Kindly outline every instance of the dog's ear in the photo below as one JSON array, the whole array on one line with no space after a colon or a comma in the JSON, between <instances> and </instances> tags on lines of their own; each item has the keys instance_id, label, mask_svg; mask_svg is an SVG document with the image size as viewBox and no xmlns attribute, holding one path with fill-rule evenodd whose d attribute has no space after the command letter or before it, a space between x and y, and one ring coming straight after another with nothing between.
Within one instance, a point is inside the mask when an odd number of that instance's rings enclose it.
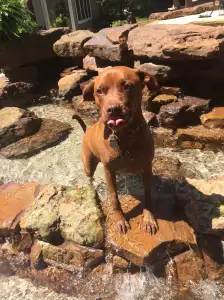
<instances>
[{"instance_id":1,"label":"dog's ear","mask_svg":"<svg viewBox=\"0 0 224 300\"><path fill-rule=\"evenodd\" d=\"M155 92L159 90L160 88L158 81L155 76L151 74L152 73L146 71L142 71L138 69L135 70L136 73L139 77L142 83L147 86L150 91Z\"/></svg>"},{"instance_id":2,"label":"dog's ear","mask_svg":"<svg viewBox=\"0 0 224 300\"><path fill-rule=\"evenodd\" d=\"M95 82L93 79L85 88L83 92L83 97L84 101L94 101L94 88Z\"/></svg>"}]
</instances>

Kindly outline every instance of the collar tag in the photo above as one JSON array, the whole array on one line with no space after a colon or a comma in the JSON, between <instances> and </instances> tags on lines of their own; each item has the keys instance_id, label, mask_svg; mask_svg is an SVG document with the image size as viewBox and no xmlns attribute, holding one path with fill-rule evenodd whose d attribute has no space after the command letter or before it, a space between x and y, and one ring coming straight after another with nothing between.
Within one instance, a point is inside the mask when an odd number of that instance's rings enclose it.
<instances>
[{"instance_id":1,"label":"collar tag","mask_svg":"<svg viewBox=\"0 0 224 300\"><path fill-rule=\"evenodd\" d=\"M110 145L112 148L116 148L119 147L119 141L118 137L114 134L112 135L111 136L109 140Z\"/></svg>"}]
</instances>

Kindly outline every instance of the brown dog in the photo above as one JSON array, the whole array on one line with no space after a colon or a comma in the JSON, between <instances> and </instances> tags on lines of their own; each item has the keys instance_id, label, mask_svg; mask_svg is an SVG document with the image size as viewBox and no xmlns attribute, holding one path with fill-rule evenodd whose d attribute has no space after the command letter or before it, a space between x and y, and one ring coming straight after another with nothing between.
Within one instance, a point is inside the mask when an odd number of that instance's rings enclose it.
<instances>
[{"instance_id":1,"label":"brown dog","mask_svg":"<svg viewBox=\"0 0 224 300\"><path fill-rule=\"evenodd\" d=\"M127 67L110 67L104 71L86 87L83 93L84 100L90 101L95 100L100 109L101 117L97 123L87 130L83 138L82 153L82 158L86 174L90 177L93 176L97 166L100 161L103 163L104 167L110 205L115 218L117 228L120 233L125 233L130 227L122 212L118 198L116 184L116 173L132 174L141 171L145 194L143 206L143 222L142 227L147 233L155 234L158 228L157 223L152 213L151 186L152 166L152 162L154 155L154 146L152 137L148 126L143 117L141 108L142 94L142 87L146 84L150 90L154 90L158 89L158 83L155 78L149 73L131 69ZM85 127L79 118L75 118Z\"/></svg>"}]
</instances>

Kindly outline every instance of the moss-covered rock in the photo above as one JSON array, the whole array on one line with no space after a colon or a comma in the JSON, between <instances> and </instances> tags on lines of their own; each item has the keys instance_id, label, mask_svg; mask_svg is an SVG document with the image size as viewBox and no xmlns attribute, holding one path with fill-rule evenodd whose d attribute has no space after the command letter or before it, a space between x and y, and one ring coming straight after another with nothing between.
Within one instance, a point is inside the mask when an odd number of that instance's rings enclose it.
<instances>
[{"instance_id":1,"label":"moss-covered rock","mask_svg":"<svg viewBox=\"0 0 224 300\"><path fill-rule=\"evenodd\" d=\"M104 236L102 222L103 215L100 208L97 204L97 195L94 189L88 185L71 188L67 188L51 184L46 186L39 194L35 202L26 213L20 224L22 229L33 233L38 239L56 245L62 244L65 239L76 243L82 245L102 248L104 244Z\"/></svg>"}]
</instances>

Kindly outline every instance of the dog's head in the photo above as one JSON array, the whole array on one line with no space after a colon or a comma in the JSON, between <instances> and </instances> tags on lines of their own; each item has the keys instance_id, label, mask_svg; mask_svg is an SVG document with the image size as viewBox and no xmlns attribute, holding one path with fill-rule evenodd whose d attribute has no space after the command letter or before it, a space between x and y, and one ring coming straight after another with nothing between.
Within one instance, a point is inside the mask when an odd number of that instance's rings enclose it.
<instances>
[{"instance_id":1,"label":"dog's head","mask_svg":"<svg viewBox=\"0 0 224 300\"><path fill-rule=\"evenodd\" d=\"M84 89L83 96L85 101L92 101L95 99L96 104L99 106L101 114L101 120L114 130L118 131L126 127L134 120L136 116L140 115L141 113L142 89L144 85L147 85L149 89L153 91L158 89L159 87L158 83L155 77L148 72L144 72L126 67L111 67L107 68Z\"/></svg>"}]
</instances>

